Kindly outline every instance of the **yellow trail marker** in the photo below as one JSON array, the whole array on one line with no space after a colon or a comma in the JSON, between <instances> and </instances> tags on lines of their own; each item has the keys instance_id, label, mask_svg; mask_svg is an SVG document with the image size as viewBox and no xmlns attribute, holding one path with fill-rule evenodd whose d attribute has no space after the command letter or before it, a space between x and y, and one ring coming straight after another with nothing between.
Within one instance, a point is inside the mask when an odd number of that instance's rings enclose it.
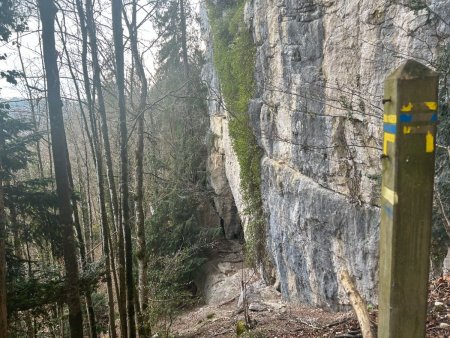
<instances>
[{"instance_id":1,"label":"yellow trail marker","mask_svg":"<svg viewBox=\"0 0 450 338\"><path fill-rule=\"evenodd\" d=\"M433 102L432 101L428 102L424 102L424 103L428 108L429 110L433 110L433 111L437 110L437 102Z\"/></svg>"},{"instance_id":2,"label":"yellow trail marker","mask_svg":"<svg viewBox=\"0 0 450 338\"><path fill-rule=\"evenodd\" d=\"M430 132L428 132L426 136L426 152L429 153L433 152L434 150L434 137L432 133Z\"/></svg>"},{"instance_id":3,"label":"yellow trail marker","mask_svg":"<svg viewBox=\"0 0 450 338\"><path fill-rule=\"evenodd\" d=\"M433 192L436 120L438 74L415 61L408 60L386 78L384 96L391 100L384 100L383 137L381 208L379 282L379 312L378 338L424 338L426 317Z\"/></svg>"},{"instance_id":4,"label":"yellow trail marker","mask_svg":"<svg viewBox=\"0 0 450 338\"><path fill-rule=\"evenodd\" d=\"M393 124L397 123L397 115L393 114L385 114L383 118L384 122L385 123L389 123Z\"/></svg>"},{"instance_id":5,"label":"yellow trail marker","mask_svg":"<svg viewBox=\"0 0 450 338\"><path fill-rule=\"evenodd\" d=\"M388 142L393 143L395 143L395 134L393 134L385 132L384 135L383 152L386 156L388 152Z\"/></svg>"},{"instance_id":6,"label":"yellow trail marker","mask_svg":"<svg viewBox=\"0 0 450 338\"><path fill-rule=\"evenodd\" d=\"M402 112L410 112L413 108L414 107L412 103L410 102L407 104L402 106L401 111Z\"/></svg>"}]
</instances>

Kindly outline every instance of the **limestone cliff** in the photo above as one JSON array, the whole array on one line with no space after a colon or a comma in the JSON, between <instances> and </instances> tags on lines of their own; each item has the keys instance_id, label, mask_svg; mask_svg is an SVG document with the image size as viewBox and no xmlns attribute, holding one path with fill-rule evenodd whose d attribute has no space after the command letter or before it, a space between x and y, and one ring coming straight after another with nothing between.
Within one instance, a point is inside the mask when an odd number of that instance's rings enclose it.
<instances>
[{"instance_id":1,"label":"limestone cliff","mask_svg":"<svg viewBox=\"0 0 450 338\"><path fill-rule=\"evenodd\" d=\"M261 195L267 224L266 237L267 251L274 265L283 295L288 299L337 309L348 302L336 276L341 266L346 266L355 278L359 289L369 302L377 303L379 197L383 79L406 58L413 58L433 67L439 58L440 48L450 40L450 2L443 0L426 1L418 0L349 0L343 1L321 0L254 0L246 3L243 17L256 45L255 78L256 88L248 109L252 129L263 152L261 164ZM211 145L209 163L211 183L217 194L216 206L226 224L226 233L235 234L240 230L228 226L236 223L234 209L243 217L245 205L240 187L240 168L229 134L230 113L221 99L221 87L214 65L214 46L206 10L201 11L207 59L203 74L210 91L209 109L211 122Z\"/></svg>"}]
</instances>

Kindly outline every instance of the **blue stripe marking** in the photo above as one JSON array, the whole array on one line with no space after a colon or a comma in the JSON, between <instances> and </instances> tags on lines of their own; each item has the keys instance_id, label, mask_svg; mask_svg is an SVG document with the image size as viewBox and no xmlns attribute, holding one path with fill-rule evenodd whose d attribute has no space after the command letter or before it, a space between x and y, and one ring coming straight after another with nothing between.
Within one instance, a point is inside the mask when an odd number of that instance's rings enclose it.
<instances>
[{"instance_id":1,"label":"blue stripe marking","mask_svg":"<svg viewBox=\"0 0 450 338\"><path fill-rule=\"evenodd\" d=\"M414 117L410 114L400 114L400 118L399 116L400 122L406 122L404 123L412 122L413 118Z\"/></svg>"},{"instance_id":2,"label":"blue stripe marking","mask_svg":"<svg viewBox=\"0 0 450 338\"><path fill-rule=\"evenodd\" d=\"M399 119L400 122L407 123L413 122L414 118L413 119L414 115L412 114L400 114ZM436 122L437 120L437 114L432 114L429 121L432 122Z\"/></svg>"},{"instance_id":3,"label":"blue stripe marking","mask_svg":"<svg viewBox=\"0 0 450 338\"><path fill-rule=\"evenodd\" d=\"M384 131L390 133L395 134L396 132L396 125L394 124L389 124L385 123L384 126Z\"/></svg>"},{"instance_id":4,"label":"blue stripe marking","mask_svg":"<svg viewBox=\"0 0 450 338\"><path fill-rule=\"evenodd\" d=\"M384 207L384 209L386 214L389 218L393 218L393 210L391 206L385 204Z\"/></svg>"}]
</instances>

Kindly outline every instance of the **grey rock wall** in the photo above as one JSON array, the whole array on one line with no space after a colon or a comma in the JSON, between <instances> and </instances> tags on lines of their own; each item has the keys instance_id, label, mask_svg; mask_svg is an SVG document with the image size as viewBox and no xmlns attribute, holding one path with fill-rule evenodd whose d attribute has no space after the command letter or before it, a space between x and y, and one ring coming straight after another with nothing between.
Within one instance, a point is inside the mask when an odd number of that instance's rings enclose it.
<instances>
[{"instance_id":1,"label":"grey rock wall","mask_svg":"<svg viewBox=\"0 0 450 338\"><path fill-rule=\"evenodd\" d=\"M369 302L377 303L379 199L383 79L406 58L414 58L430 66L436 63L440 47L450 40L450 2L444 0L426 1L427 7L420 8L421 1L351 0L302 0L255 0L246 3L245 20L252 31L257 50L255 69L257 92L248 109L258 141L264 152L262 163L262 195L267 221L267 249L274 262L283 295L289 300L336 308L349 304L337 278L340 269L345 266L355 278L359 289ZM211 132L214 140L210 155L211 182L224 206L233 199L239 214L244 208L239 188L239 168L228 134L228 116L221 103L219 82L212 62L213 52L206 13L202 10L203 34L206 40L207 62L203 77L210 87Z\"/></svg>"}]
</instances>

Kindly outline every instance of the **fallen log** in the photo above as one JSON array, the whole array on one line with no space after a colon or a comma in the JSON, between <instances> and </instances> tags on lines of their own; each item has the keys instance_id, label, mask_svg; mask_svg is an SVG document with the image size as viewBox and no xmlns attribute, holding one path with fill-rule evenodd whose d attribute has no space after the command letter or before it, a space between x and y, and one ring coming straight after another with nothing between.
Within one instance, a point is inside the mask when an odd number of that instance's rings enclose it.
<instances>
[{"instance_id":1,"label":"fallen log","mask_svg":"<svg viewBox=\"0 0 450 338\"><path fill-rule=\"evenodd\" d=\"M353 280L346 269L342 269L340 273L340 280L346 292L355 313L361 329L362 334L364 338L376 338L372 331L369 315L367 308L367 304L358 291L355 284Z\"/></svg>"}]
</instances>

